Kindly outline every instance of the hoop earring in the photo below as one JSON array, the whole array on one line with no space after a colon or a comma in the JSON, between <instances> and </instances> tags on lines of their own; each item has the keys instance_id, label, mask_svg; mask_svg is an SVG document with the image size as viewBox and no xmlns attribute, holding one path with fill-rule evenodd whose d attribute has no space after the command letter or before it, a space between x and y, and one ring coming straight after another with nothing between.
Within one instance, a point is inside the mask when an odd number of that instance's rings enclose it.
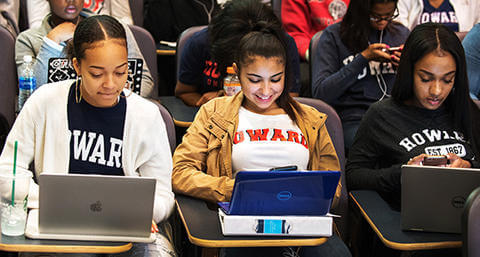
<instances>
[{"instance_id":1,"label":"hoop earring","mask_svg":"<svg viewBox=\"0 0 480 257\"><path fill-rule=\"evenodd\" d=\"M75 83L75 99L76 103L80 103L82 99L82 95L81 88L79 88L79 84L80 76L77 76ZM81 81L80 82L81 84ZM78 93L79 92L81 93Z\"/></svg>"}]
</instances>

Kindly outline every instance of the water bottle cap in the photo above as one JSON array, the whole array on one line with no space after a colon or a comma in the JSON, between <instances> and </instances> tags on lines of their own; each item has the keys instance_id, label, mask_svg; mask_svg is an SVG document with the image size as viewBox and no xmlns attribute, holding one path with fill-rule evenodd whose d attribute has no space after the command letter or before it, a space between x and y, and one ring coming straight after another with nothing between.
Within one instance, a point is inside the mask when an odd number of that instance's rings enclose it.
<instances>
[{"instance_id":1,"label":"water bottle cap","mask_svg":"<svg viewBox=\"0 0 480 257\"><path fill-rule=\"evenodd\" d=\"M32 61L32 56L30 55L26 55L23 57L23 61L27 63L33 62Z\"/></svg>"},{"instance_id":2,"label":"water bottle cap","mask_svg":"<svg viewBox=\"0 0 480 257\"><path fill-rule=\"evenodd\" d=\"M236 73L233 68L232 66L228 67L227 68L227 73L230 74L235 74Z\"/></svg>"}]
</instances>

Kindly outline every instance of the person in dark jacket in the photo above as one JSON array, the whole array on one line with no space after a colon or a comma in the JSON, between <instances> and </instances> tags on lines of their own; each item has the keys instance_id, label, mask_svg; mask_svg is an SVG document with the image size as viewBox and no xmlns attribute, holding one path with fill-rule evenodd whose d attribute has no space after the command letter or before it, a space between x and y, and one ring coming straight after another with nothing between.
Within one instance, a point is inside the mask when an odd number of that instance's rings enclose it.
<instances>
[{"instance_id":1,"label":"person in dark jacket","mask_svg":"<svg viewBox=\"0 0 480 257\"><path fill-rule=\"evenodd\" d=\"M402 46L409 33L407 28L400 24L392 21L397 15L396 0L358 0L351 2L341 23L334 24L326 28L321 36L318 46L317 56L310 56L318 61L318 69L313 70L312 85L312 96L321 99L334 107L342 120L346 148L349 148L362 117L370 105L375 102L389 96L395 77L395 69L400 59L401 51L388 51L387 48Z\"/></svg>"}]
</instances>

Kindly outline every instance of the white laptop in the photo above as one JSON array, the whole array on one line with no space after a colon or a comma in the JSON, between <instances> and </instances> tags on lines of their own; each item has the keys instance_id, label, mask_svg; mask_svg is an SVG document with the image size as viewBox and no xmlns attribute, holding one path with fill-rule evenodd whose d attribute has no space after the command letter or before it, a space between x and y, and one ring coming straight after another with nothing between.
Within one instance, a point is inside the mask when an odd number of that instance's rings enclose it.
<instances>
[{"instance_id":1,"label":"white laptop","mask_svg":"<svg viewBox=\"0 0 480 257\"><path fill-rule=\"evenodd\" d=\"M156 180L152 178L117 176L62 174L40 174L39 179L39 210L32 210L29 214L25 235L30 238L41 239L80 240L97 241L146 242L154 242L155 236L151 231Z\"/></svg>"}]
</instances>

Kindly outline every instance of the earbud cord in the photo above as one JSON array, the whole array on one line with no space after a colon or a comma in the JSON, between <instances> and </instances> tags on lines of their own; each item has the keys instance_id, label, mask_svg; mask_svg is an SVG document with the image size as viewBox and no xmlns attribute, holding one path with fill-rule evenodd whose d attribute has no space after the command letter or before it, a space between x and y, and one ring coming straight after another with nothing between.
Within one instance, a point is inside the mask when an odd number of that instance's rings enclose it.
<instances>
[{"instance_id":1,"label":"earbud cord","mask_svg":"<svg viewBox=\"0 0 480 257\"><path fill-rule=\"evenodd\" d=\"M384 99L386 97L390 97L390 96L387 92L387 90L388 88L380 69L380 72L375 75L377 82L377 84L382 93L382 95L378 101L380 101ZM383 39L383 34L384 30L381 30L380 39L379 38L379 43L382 43ZM368 42L370 46L370 44L372 43ZM380 66L379 68L381 69Z\"/></svg>"},{"instance_id":2,"label":"earbud cord","mask_svg":"<svg viewBox=\"0 0 480 257\"><path fill-rule=\"evenodd\" d=\"M206 5L198 0L193 0L197 3L202 6L202 7L207 15L208 19L208 23L210 23L212 14L214 9L214 0L211 0L211 7L209 11L206 6Z\"/></svg>"}]
</instances>

